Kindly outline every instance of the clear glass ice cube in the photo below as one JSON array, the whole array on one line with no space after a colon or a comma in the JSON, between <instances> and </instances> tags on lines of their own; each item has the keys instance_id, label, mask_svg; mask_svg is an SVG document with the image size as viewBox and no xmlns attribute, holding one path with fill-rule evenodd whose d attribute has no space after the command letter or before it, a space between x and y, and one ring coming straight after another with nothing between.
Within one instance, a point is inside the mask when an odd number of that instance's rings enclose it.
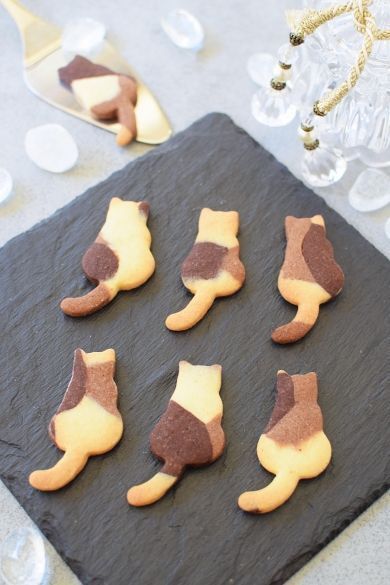
<instances>
[{"instance_id":1,"label":"clear glass ice cube","mask_svg":"<svg viewBox=\"0 0 390 585\"><path fill-rule=\"evenodd\" d=\"M18 529L12 532L1 545L0 552L0 575L7 585L43 585L47 582L49 575L45 545L43 538L38 530L34 528L27 527Z\"/></svg>"},{"instance_id":2,"label":"clear glass ice cube","mask_svg":"<svg viewBox=\"0 0 390 585\"><path fill-rule=\"evenodd\" d=\"M164 31L173 43L180 48L198 51L203 48L204 40L204 30L198 19L189 12L182 9L178 9L172 11L161 19L161 25Z\"/></svg>"},{"instance_id":3,"label":"clear glass ice cube","mask_svg":"<svg viewBox=\"0 0 390 585\"><path fill-rule=\"evenodd\" d=\"M59 173L65 172L71 168L76 164L78 157L78 148L71 134L63 127L57 124L46 124L30 129L27 133L25 139L25 150L30 159L39 167L50 172Z\"/></svg>"},{"instance_id":4,"label":"clear glass ice cube","mask_svg":"<svg viewBox=\"0 0 390 585\"><path fill-rule=\"evenodd\" d=\"M390 175L383 171L367 168L358 177L349 192L349 204L355 209L362 212L370 212L381 208L390 203Z\"/></svg>"}]
</instances>

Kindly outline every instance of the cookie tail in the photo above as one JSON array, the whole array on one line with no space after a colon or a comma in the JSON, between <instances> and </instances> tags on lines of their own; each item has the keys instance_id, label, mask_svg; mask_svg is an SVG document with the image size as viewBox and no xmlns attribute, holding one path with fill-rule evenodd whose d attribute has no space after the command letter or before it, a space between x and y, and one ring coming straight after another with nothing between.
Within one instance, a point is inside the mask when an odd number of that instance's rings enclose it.
<instances>
[{"instance_id":1,"label":"cookie tail","mask_svg":"<svg viewBox=\"0 0 390 585\"><path fill-rule=\"evenodd\" d=\"M122 125L117 135L116 142L118 146L125 146L129 144L134 138L135 136L126 126Z\"/></svg>"},{"instance_id":2,"label":"cookie tail","mask_svg":"<svg viewBox=\"0 0 390 585\"><path fill-rule=\"evenodd\" d=\"M106 306L115 296L116 292L111 290L106 284L100 283L97 287L84 296L72 298L66 298L61 302L60 306L63 312L68 315L74 317L80 317L89 315Z\"/></svg>"},{"instance_id":3,"label":"cookie tail","mask_svg":"<svg viewBox=\"0 0 390 585\"><path fill-rule=\"evenodd\" d=\"M319 304L315 303L311 304L307 303L303 303L298 306L297 314L291 322L274 330L272 334L272 340L277 343L284 344L292 343L304 337L309 332L316 322L319 314Z\"/></svg>"},{"instance_id":4,"label":"cookie tail","mask_svg":"<svg viewBox=\"0 0 390 585\"><path fill-rule=\"evenodd\" d=\"M134 486L127 491L127 500L129 504L137 507L151 504L161 499L172 486L176 483L179 478L178 476L174 476L161 472L159 472L145 483Z\"/></svg>"},{"instance_id":5,"label":"cookie tail","mask_svg":"<svg viewBox=\"0 0 390 585\"><path fill-rule=\"evenodd\" d=\"M53 491L62 488L74 479L86 465L88 458L87 454L68 451L67 450L63 456L54 467L44 470L38 470L31 473L29 477L29 484L36 489L43 491Z\"/></svg>"},{"instance_id":6,"label":"cookie tail","mask_svg":"<svg viewBox=\"0 0 390 585\"><path fill-rule=\"evenodd\" d=\"M212 305L215 299L215 295L208 290L201 290L197 292L186 307L181 311L168 316L165 323L167 328L174 331L181 331L189 329L201 320L206 314Z\"/></svg>"},{"instance_id":7,"label":"cookie tail","mask_svg":"<svg viewBox=\"0 0 390 585\"><path fill-rule=\"evenodd\" d=\"M297 475L289 471L280 471L269 485L263 489L256 491L242 493L238 500L238 504L241 509L247 512L259 514L270 512L284 503L292 494L295 490L299 480Z\"/></svg>"},{"instance_id":8,"label":"cookie tail","mask_svg":"<svg viewBox=\"0 0 390 585\"><path fill-rule=\"evenodd\" d=\"M118 119L121 127L116 139L118 146L124 146L128 144L135 138L136 134L136 121L134 109L133 104L129 101L127 101L118 107Z\"/></svg>"}]
</instances>

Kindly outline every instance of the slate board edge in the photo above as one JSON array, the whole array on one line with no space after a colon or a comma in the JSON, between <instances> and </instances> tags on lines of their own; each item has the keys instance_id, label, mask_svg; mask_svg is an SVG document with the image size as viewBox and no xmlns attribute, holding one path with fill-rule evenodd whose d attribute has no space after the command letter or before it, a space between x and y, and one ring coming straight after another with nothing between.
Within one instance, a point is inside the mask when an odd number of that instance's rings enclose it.
<instances>
[{"instance_id":1,"label":"slate board edge","mask_svg":"<svg viewBox=\"0 0 390 585\"><path fill-rule=\"evenodd\" d=\"M355 506L352 503L349 509L345 511L345 519L340 515L340 521L338 526L321 542L316 546L312 546L311 550L297 557L283 567L282 575L275 577L270 583L270 585L283 585L290 578L301 569L324 548L338 536L363 513L378 499L390 489L390 482L385 482L382 488L374 489L372 493L367 497L366 501Z\"/></svg>"},{"instance_id":2,"label":"slate board edge","mask_svg":"<svg viewBox=\"0 0 390 585\"><path fill-rule=\"evenodd\" d=\"M124 169L132 166L146 158L162 154L178 139L185 133L189 133L191 130L195 129L210 117L219 117L228 121L239 133L243 134L253 143L255 147L260 148L266 152L270 158L277 161L281 167L281 171L293 174L289 169L270 152L258 142L240 126L237 126L231 117L224 113L216 112L212 112L194 122L190 126L174 135L164 144L155 147L150 151L126 164L125 166L112 173L107 177L101 181L91 186L85 191L73 199L65 205L57 209L54 213L35 224L27 230L18 234L6 242L0 249L0 251L6 250L7 246L19 238L42 228L51 220L63 212L77 202L80 198L87 197L97 186L104 187L105 184L110 182L116 175L120 175ZM331 208L325 200L321 198L324 204L338 215L356 231L360 236L364 238L368 245L384 256L388 260L385 254L368 240L345 218L338 213L335 209ZM305 189L309 189L316 197L320 197L298 178L294 175L296 179Z\"/></svg>"}]
</instances>

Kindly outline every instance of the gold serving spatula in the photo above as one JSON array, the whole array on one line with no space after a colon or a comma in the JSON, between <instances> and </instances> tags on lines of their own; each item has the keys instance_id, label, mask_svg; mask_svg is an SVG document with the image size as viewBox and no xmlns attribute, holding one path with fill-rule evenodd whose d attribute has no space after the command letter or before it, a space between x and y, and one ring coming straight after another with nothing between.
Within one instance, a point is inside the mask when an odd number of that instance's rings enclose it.
<instances>
[{"instance_id":1,"label":"gold serving spatula","mask_svg":"<svg viewBox=\"0 0 390 585\"><path fill-rule=\"evenodd\" d=\"M19 29L22 38L24 49L24 77L27 85L32 92L50 104L72 115L118 135L121 127L119 123L110 123L93 118L88 111L82 109L71 92L61 85L58 75L58 69L67 64L66 57L61 48L61 30L56 26L41 19L33 14L15 0L0 0L0 4L4 6L13 18ZM171 136L172 131L168 121L155 98L150 91L140 80L138 76L107 41L103 41L102 46L97 55L93 55L93 62L107 67L117 73L133 76L137 81L137 103L135 107L135 113L137 128L137 141L149 144L159 144L167 140Z\"/></svg>"}]
</instances>

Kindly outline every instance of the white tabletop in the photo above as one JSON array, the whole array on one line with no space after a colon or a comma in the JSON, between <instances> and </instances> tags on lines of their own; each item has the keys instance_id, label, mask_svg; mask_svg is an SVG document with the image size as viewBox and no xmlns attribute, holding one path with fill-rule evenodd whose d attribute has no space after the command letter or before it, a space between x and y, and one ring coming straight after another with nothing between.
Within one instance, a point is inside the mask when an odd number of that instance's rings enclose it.
<instances>
[{"instance_id":1,"label":"white tabletop","mask_svg":"<svg viewBox=\"0 0 390 585\"><path fill-rule=\"evenodd\" d=\"M141 0L106 2L68 0L64 2L49 0L27 0L26 5L41 16L62 26L72 17L89 16L105 23L109 32L108 36L157 95L176 132L181 130L200 117L212 111L225 112L284 163L298 176L302 147L296 136L297 120L285 128L272 129L259 125L251 116L249 104L254 87L246 72L247 57L257 51L276 52L278 46L286 41L288 32L283 13L284 9L299 6L300 0L216 0L212 2L190 0ZM5 11L0 7L0 37L3 41L0 56L0 166L9 169L15 181L14 196L0 208L0 245L47 217L81 193L130 161L148 151L148 147L138 144L122 150L115 146L113 135L84 123L50 107L29 93L22 80L21 49L18 33ZM291 585L365 585L370 582L380 585L389 582L390 564L385 544L390 539L390 495L379 500L290 580ZM63 175L49 174L34 166L24 153L24 138L29 127L55 121L70 130L79 147L80 155L78 166ZM348 205L347 192L362 166L354 161L349 167L344 179L330 188L317 191L319 195L389 258L390 244L384 233L384 221L389 215L389 208L368 214L357 213ZM180 51L167 39L159 24L160 17L171 9L179 7L189 9L200 19L206 30L206 48L198 55ZM31 520L0 481L0 543L14 527L27 525ZM79 582L49 544L48 547L53 569L51 585L72 585Z\"/></svg>"}]
</instances>

